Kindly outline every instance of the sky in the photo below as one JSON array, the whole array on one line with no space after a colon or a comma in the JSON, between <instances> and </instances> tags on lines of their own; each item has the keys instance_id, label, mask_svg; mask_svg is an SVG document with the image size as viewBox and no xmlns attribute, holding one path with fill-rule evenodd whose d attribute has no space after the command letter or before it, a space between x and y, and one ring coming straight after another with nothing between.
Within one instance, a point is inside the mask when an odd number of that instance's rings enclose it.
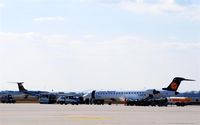
<instances>
[{"instance_id":1,"label":"sky","mask_svg":"<svg viewBox=\"0 0 200 125\"><path fill-rule=\"evenodd\" d=\"M25 82L24 86L28 89L32 90L63 91L86 91L95 89L100 90L133 90L160 89L167 86L172 80L176 76L187 78L195 79L195 82L183 82L178 91L200 91L200 0L0 0L0 90L17 90L17 85L7 82Z\"/></svg>"}]
</instances>

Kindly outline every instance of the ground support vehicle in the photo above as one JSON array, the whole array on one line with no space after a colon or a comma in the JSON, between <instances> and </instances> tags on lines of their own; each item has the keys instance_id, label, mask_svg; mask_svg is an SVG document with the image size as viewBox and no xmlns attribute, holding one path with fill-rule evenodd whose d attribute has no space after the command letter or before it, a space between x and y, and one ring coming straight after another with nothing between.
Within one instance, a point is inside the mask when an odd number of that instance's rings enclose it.
<instances>
[{"instance_id":1,"label":"ground support vehicle","mask_svg":"<svg viewBox=\"0 0 200 125\"><path fill-rule=\"evenodd\" d=\"M10 94L6 95L3 95L1 98L1 102L4 103L15 103L16 102L14 98L13 99L12 95L8 95Z\"/></svg>"},{"instance_id":2,"label":"ground support vehicle","mask_svg":"<svg viewBox=\"0 0 200 125\"><path fill-rule=\"evenodd\" d=\"M168 100L168 104L172 105L181 106L190 105L192 101L192 99L187 97L168 97L167 100Z\"/></svg>"},{"instance_id":3,"label":"ground support vehicle","mask_svg":"<svg viewBox=\"0 0 200 125\"><path fill-rule=\"evenodd\" d=\"M57 98L56 94L52 93L42 93L41 95L40 93L39 99L39 103L42 104L55 104L56 102L56 96Z\"/></svg>"},{"instance_id":4,"label":"ground support vehicle","mask_svg":"<svg viewBox=\"0 0 200 125\"><path fill-rule=\"evenodd\" d=\"M62 104L60 105L64 104L66 105L69 104L76 105L80 104L80 102L79 97L73 96L60 96L57 100L57 104Z\"/></svg>"},{"instance_id":5,"label":"ground support vehicle","mask_svg":"<svg viewBox=\"0 0 200 125\"><path fill-rule=\"evenodd\" d=\"M162 98L160 99L155 99L141 100L137 100L131 101L133 100L127 100L125 104L128 106L167 106L168 104L168 102L166 98Z\"/></svg>"}]
</instances>

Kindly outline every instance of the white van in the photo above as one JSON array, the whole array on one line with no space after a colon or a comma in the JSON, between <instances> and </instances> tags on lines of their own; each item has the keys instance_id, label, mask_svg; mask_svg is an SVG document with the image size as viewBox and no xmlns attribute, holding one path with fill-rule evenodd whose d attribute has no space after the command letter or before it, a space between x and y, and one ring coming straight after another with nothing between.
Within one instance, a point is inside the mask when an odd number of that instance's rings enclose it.
<instances>
[{"instance_id":1,"label":"white van","mask_svg":"<svg viewBox=\"0 0 200 125\"><path fill-rule=\"evenodd\" d=\"M64 105L70 104L75 105L76 103L76 105L80 104L79 98L78 97L70 96L60 96L57 100L57 104L66 104Z\"/></svg>"}]
</instances>

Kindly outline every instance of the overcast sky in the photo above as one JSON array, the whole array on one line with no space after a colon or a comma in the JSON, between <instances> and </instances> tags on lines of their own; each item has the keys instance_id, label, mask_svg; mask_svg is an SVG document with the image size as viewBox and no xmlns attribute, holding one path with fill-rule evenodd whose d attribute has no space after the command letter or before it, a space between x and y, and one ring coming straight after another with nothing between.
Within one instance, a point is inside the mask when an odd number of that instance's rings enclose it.
<instances>
[{"instance_id":1,"label":"overcast sky","mask_svg":"<svg viewBox=\"0 0 200 125\"><path fill-rule=\"evenodd\" d=\"M73 91L83 91L95 89L118 90L143 90L151 88L159 89L168 85L174 77L178 76L195 79L195 82L185 82L180 86L179 91L200 90L200 0L0 0L0 90L17 90L17 85L6 82L24 81L26 89L35 90Z\"/></svg>"}]
</instances>

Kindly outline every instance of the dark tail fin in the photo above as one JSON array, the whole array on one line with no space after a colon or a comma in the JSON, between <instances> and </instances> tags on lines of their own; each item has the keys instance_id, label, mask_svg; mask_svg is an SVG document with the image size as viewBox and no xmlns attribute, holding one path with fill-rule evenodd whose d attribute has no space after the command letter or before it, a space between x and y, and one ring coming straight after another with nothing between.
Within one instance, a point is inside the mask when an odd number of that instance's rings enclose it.
<instances>
[{"instance_id":1,"label":"dark tail fin","mask_svg":"<svg viewBox=\"0 0 200 125\"><path fill-rule=\"evenodd\" d=\"M22 82L17 82L19 91L24 92L26 92L27 91L22 84L24 83Z\"/></svg>"},{"instance_id":2,"label":"dark tail fin","mask_svg":"<svg viewBox=\"0 0 200 125\"><path fill-rule=\"evenodd\" d=\"M168 87L166 88L162 88L163 90L176 91L177 91L177 90L179 86L182 81L194 81L196 80L182 78L180 77L175 77Z\"/></svg>"}]
</instances>

